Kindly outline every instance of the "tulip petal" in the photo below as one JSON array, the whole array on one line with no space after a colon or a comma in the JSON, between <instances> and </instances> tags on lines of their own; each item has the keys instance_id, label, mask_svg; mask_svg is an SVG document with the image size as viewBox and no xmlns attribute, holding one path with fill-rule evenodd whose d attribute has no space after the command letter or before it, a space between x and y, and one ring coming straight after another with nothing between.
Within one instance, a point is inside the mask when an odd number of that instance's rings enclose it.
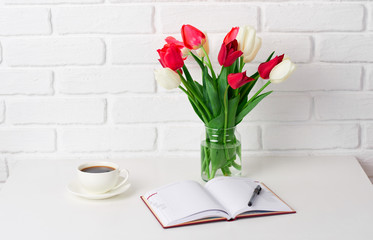
<instances>
[{"instance_id":1,"label":"tulip petal","mask_svg":"<svg viewBox=\"0 0 373 240\"><path fill-rule=\"evenodd\" d=\"M233 73L228 75L227 80L229 85L234 89L235 89L239 88L247 83L256 80L253 78L247 77L246 74L246 70L245 72L239 73Z\"/></svg>"},{"instance_id":2,"label":"tulip petal","mask_svg":"<svg viewBox=\"0 0 373 240\"><path fill-rule=\"evenodd\" d=\"M189 25L183 25L181 31L183 42L185 46L186 47L190 49L194 49L194 50L199 48L205 43L206 39L206 37L203 32L193 26Z\"/></svg>"},{"instance_id":3,"label":"tulip petal","mask_svg":"<svg viewBox=\"0 0 373 240\"><path fill-rule=\"evenodd\" d=\"M158 51L160 57L159 61L160 61L163 67L168 67L175 71L183 67L184 63L180 49L174 44L172 42L171 44L167 44L161 49L156 50Z\"/></svg>"},{"instance_id":4,"label":"tulip petal","mask_svg":"<svg viewBox=\"0 0 373 240\"><path fill-rule=\"evenodd\" d=\"M218 61L220 65L224 65L225 59L226 59L227 51L226 45L223 43L219 52L218 57Z\"/></svg>"},{"instance_id":5,"label":"tulip petal","mask_svg":"<svg viewBox=\"0 0 373 240\"><path fill-rule=\"evenodd\" d=\"M247 63L252 61L256 56L261 47L262 43L262 41L260 37L256 37L255 39L255 43L252 51L249 55L245 55L244 58L244 62Z\"/></svg>"},{"instance_id":6,"label":"tulip petal","mask_svg":"<svg viewBox=\"0 0 373 240\"><path fill-rule=\"evenodd\" d=\"M173 37L172 36L168 36L168 38L167 36L165 40L168 44L172 44L172 43L174 44L180 49L184 48L184 46L183 42L179 41Z\"/></svg>"},{"instance_id":7,"label":"tulip petal","mask_svg":"<svg viewBox=\"0 0 373 240\"><path fill-rule=\"evenodd\" d=\"M168 44L175 44L177 48L178 47L181 50L184 61L186 59L188 55L190 50L189 49L185 47L183 42L179 41L173 37L172 36L168 36L165 40Z\"/></svg>"},{"instance_id":8,"label":"tulip petal","mask_svg":"<svg viewBox=\"0 0 373 240\"><path fill-rule=\"evenodd\" d=\"M175 48L171 48L170 51L167 52L165 56L165 60L168 62L171 69L176 70L180 68L185 64L180 56L180 52L176 51L176 49Z\"/></svg>"},{"instance_id":9,"label":"tulip petal","mask_svg":"<svg viewBox=\"0 0 373 240\"><path fill-rule=\"evenodd\" d=\"M288 59L286 59L274 67L271 72L269 76L271 82L274 83L280 83L286 80L295 69L295 64L294 64Z\"/></svg>"},{"instance_id":10,"label":"tulip petal","mask_svg":"<svg viewBox=\"0 0 373 240\"><path fill-rule=\"evenodd\" d=\"M238 43L238 50L242 51L242 52L244 51L245 41L247 33L247 28L248 30L247 26L243 26L245 27L240 27L239 31L236 38Z\"/></svg>"},{"instance_id":11,"label":"tulip petal","mask_svg":"<svg viewBox=\"0 0 373 240\"><path fill-rule=\"evenodd\" d=\"M247 32L247 35L245 41L244 49L243 51L245 56L251 54L251 53L253 50L255 43L256 36L256 32L254 28L250 28Z\"/></svg>"},{"instance_id":12,"label":"tulip petal","mask_svg":"<svg viewBox=\"0 0 373 240\"><path fill-rule=\"evenodd\" d=\"M228 44L234 40L235 40L239 31L239 27L233 27L228 33L225 37L223 42L227 45Z\"/></svg>"},{"instance_id":13,"label":"tulip petal","mask_svg":"<svg viewBox=\"0 0 373 240\"><path fill-rule=\"evenodd\" d=\"M209 43L207 34L205 32L206 40L203 46L203 47L208 55L209 53ZM205 57L205 54L203 50L201 49L203 48L200 48L196 50L196 52L198 55L198 56L202 58L203 57Z\"/></svg>"},{"instance_id":14,"label":"tulip petal","mask_svg":"<svg viewBox=\"0 0 373 240\"><path fill-rule=\"evenodd\" d=\"M179 75L171 69L169 68L161 68L163 69L158 69L154 71L154 75L156 80L158 84L168 90L176 88L181 84L181 80Z\"/></svg>"},{"instance_id":15,"label":"tulip petal","mask_svg":"<svg viewBox=\"0 0 373 240\"><path fill-rule=\"evenodd\" d=\"M269 75L272 69L283 60L284 54L280 56L277 56L273 59L267 62L261 63L258 68L258 70L260 77L264 79L268 79L269 77Z\"/></svg>"},{"instance_id":16,"label":"tulip petal","mask_svg":"<svg viewBox=\"0 0 373 240\"><path fill-rule=\"evenodd\" d=\"M228 67L232 65L236 60L238 58L243 54L241 51L236 51L229 53L223 65L226 67Z\"/></svg>"}]
</instances>

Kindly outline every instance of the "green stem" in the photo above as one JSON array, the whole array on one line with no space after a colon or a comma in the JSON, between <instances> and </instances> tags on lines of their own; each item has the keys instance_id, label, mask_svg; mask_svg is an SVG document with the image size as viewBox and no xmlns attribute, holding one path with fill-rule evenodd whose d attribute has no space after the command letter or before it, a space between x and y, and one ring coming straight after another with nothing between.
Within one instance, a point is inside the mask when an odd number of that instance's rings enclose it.
<instances>
[{"instance_id":1,"label":"green stem","mask_svg":"<svg viewBox=\"0 0 373 240\"><path fill-rule=\"evenodd\" d=\"M240 57L240 71L238 72L242 72L243 68L245 64L244 59L243 57Z\"/></svg>"},{"instance_id":2,"label":"green stem","mask_svg":"<svg viewBox=\"0 0 373 240\"><path fill-rule=\"evenodd\" d=\"M225 154L227 161L229 157L227 146L226 143L226 135L228 119L228 101L227 103L228 95L229 84L226 88L224 95L224 116L225 114L224 121L223 139L224 149ZM223 171L223 168L222 169Z\"/></svg>"},{"instance_id":3,"label":"green stem","mask_svg":"<svg viewBox=\"0 0 373 240\"><path fill-rule=\"evenodd\" d=\"M258 78L256 75L255 78L254 76L255 81L252 81L245 85L244 88L244 89L240 96L240 102L245 96L249 95L248 94L254 86L255 85Z\"/></svg>"},{"instance_id":4,"label":"green stem","mask_svg":"<svg viewBox=\"0 0 373 240\"><path fill-rule=\"evenodd\" d=\"M208 120L204 114L204 113L197 102L195 100L191 94L185 89L181 86L178 87L185 93L198 109L200 112L202 117L207 124Z\"/></svg>"},{"instance_id":5,"label":"green stem","mask_svg":"<svg viewBox=\"0 0 373 240\"><path fill-rule=\"evenodd\" d=\"M241 165L240 165L233 161L232 164L232 166L238 170L241 170L242 169Z\"/></svg>"},{"instance_id":6,"label":"green stem","mask_svg":"<svg viewBox=\"0 0 373 240\"><path fill-rule=\"evenodd\" d=\"M210 160L209 162L210 157L208 156L207 147L202 147L204 148L205 158L205 167L206 168L202 167L203 170L204 168L207 175L207 178L210 179ZM207 145L207 142L206 143Z\"/></svg>"},{"instance_id":7,"label":"green stem","mask_svg":"<svg viewBox=\"0 0 373 240\"><path fill-rule=\"evenodd\" d=\"M226 131L225 133L227 127L228 117L228 104L227 100L228 96L227 97L229 86L229 84L226 88L224 95L224 134L223 139L225 144L226 138L226 133L225 135Z\"/></svg>"},{"instance_id":8,"label":"green stem","mask_svg":"<svg viewBox=\"0 0 373 240\"><path fill-rule=\"evenodd\" d=\"M211 62L209 57L206 51L203 46L201 48L204 53L206 58L208 62L208 66L210 69L212 76L215 82L216 79L216 76L214 70L213 70Z\"/></svg>"},{"instance_id":9,"label":"green stem","mask_svg":"<svg viewBox=\"0 0 373 240\"><path fill-rule=\"evenodd\" d=\"M255 96L252 96L248 102L248 103L255 99L271 82L271 81L268 80L266 84L259 89L254 95Z\"/></svg>"},{"instance_id":10,"label":"green stem","mask_svg":"<svg viewBox=\"0 0 373 240\"><path fill-rule=\"evenodd\" d=\"M247 102L242 109L246 108L262 91L272 82L268 81L263 87L262 85L262 88L257 91L250 99L248 102L247 100Z\"/></svg>"},{"instance_id":11,"label":"green stem","mask_svg":"<svg viewBox=\"0 0 373 240\"><path fill-rule=\"evenodd\" d=\"M211 114L209 110L202 100L199 96L199 95L194 92L193 88L189 87L188 83L187 82L180 72L179 70L178 73L181 79L181 81L187 89L188 91L192 93L192 94L197 100L203 108L208 116L208 119L211 120L213 116Z\"/></svg>"}]
</instances>

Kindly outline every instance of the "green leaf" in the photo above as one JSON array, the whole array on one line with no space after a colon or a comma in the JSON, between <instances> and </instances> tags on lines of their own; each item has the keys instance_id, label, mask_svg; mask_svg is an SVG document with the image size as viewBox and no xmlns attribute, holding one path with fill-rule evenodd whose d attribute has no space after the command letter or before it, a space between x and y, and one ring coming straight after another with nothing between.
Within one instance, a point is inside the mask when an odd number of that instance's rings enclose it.
<instances>
[{"instance_id":1,"label":"green leaf","mask_svg":"<svg viewBox=\"0 0 373 240\"><path fill-rule=\"evenodd\" d=\"M255 81L252 81L246 84L242 87L240 89L240 93L241 93L240 97L241 97L240 101L240 105L242 104L246 104L247 100L247 97L257 82L258 76Z\"/></svg>"},{"instance_id":2,"label":"green leaf","mask_svg":"<svg viewBox=\"0 0 373 240\"><path fill-rule=\"evenodd\" d=\"M191 56L193 57L200 67L202 70L204 68L204 64L203 63L200 59L200 58L195 55L194 53L190 52Z\"/></svg>"},{"instance_id":3,"label":"green leaf","mask_svg":"<svg viewBox=\"0 0 373 240\"><path fill-rule=\"evenodd\" d=\"M240 97L238 96L237 96L229 100L228 101L228 113L227 118L228 116L228 122L227 127L230 128L235 126L235 119L238 105Z\"/></svg>"},{"instance_id":4,"label":"green leaf","mask_svg":"<svg viewBox=\"0 0 373 240\"><path fill-rule=\"evenodd\" d=\"M248 97L247 95L242 97L241 96L240 100L237 110L237 112L241 112L243 108L247 102L248 101Z\"/></svg>"},{"instance_id":5,"label":"green leaf","mask_svg":"<svg viewBox=\"0 0 373 240\"><path fill-rule=\"evenodd\" d=\"M224 95L226 88L228 84L227 82L228 68L224 67L223 66L220 74L217 80L218 86L218 90L219 98L223 104L224 101Z\"/></svg>"},{"instance_id":6,"label":"green leaf","mask_svg":"<svg viewBox=\"0 0 373 240\"><path fill-rule=\"evenodd\" d=\"M190 89L201 97L203 95L200 87L201 87L199 83L195 81L194 81L187 68L186 65L182 65L184 66L182 67L188 84L187 85L186 87Z\"/></svg>"},{"instance_id":7,"label":"green leaf","mask_svg":"<svg viewBox=\"0 0 373 240\"><path fill-rule=\"evenodd\" d=\"M240 71L239 67L240 69L240 58L237 58L237 59L234 64L234 71L235 73L239 73Z\"/></svg>"},{"instance_id":8,"label":"green leaf","mask_svg":"<svg viewBox=\"0 0 373 240\"><path fill-rule=\"evenodd\" d=\"M216 117L206 124L210 128L218 129L222 129L224 126L224 111L221 110L217 117Z\"/></svg>"},{"instance_id":9,"label":"green leaf","mask_svg":"<svg viewBox=\"0 0 373 240\"><path fill-rule=\"evenodd\" d=\"M203 94L203 88L201 84L196 81L194 81L194 83L195 87L198 92L198 93L201 97Z\"/></svg>"},{"instance_id":10,"label":"green leaf","mask_svg":"<svg viewBox=\"0 0 373 240\"><path fill-rule=\"evenodd\" d=\"M274 55L275 51L273 51L267 59L266 61L267 63L270 59L271 61L272 56Z\"/></svg>"},{"instance_id":11,"label":"green leaf","mask_svg":"<svg viewBox=\"0 0 373 240\"><path fill-rule=\"evenodd\" d=\"M214 85L213 85L211 77L208 74L208 70L206 67L203 71L203 76L204 90L205 90L204 94L206 94L209 105L210 104L213 115L213 116L217 117L220 112L221 106L220 100L219 102L219 97L217 89L215 89Z\"/></svg>"},{"instance_id":12,"label":"green leaf","mask_svg":"<svg viewBox=\"0 0 373 240\"><path fill-rule=\"evenodd\" d=\"M204 120L202 116L202 115L198 109L190 98L189 96L188 99L193 108L195 112L201 120L203 123L204 121Z\"/></svg>"},{"instance_id":13,"label":"green leaf","mask_svg":"<svg viewBox=\"0 0 373 240\"><path fill-rule=\"evenodd\" d=\"M239 112L236 118L235 125L239 124L248 113L253 109L254 109L257 104L263 99L267 96L273 92L271 91L264 93L258 96L252 101L246 105L241 112Z\"/></svg>"},{"instance_id":14,"label":"green leaf","mask_svg":"<svg viewBox=\"0 0 373 240\"><path fill-rule=\"evenodd\" d=\"M191 83L195 82L193 80L193 79L190 74L185 64L184 64L182 68L186 77L187 81Z\"/></svg>"},{"instance_id":15,"label":"green leaf","mask_svg":"<svg viewBox=\"0 0 373 240\"><path fill-rule=\"evenodd\" d=\"M203 96L204 102L205 102L207 106L213 114L215 116L213 111L212 110L211 103L208 96L207 87L207 82L209 77L208 72L207 66L202 69L202 80Z\"/></svg>"}]
</instances>

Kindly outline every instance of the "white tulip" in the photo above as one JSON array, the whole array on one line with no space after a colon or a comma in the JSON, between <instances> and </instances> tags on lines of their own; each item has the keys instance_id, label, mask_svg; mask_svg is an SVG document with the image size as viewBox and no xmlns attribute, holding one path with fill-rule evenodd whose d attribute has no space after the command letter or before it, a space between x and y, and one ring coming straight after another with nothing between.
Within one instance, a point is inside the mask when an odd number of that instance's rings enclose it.
<instances>
[{"instance_id":1,"label":"white tulip","mask_svg":"<svg viewBox=\"0 0 373 240\"><path fill-rule=\"evenodd\" d=\"M249 26L244 26L239 28L239 31L236 38L238 42L238 50L242 51L244 60L245 63L250 62L255 58L261 46L261 38L257 37L256 35L256 31L253 27Z\"/></svg>"},{"instance_id":2,"label":"white tulip","mask_svg":"<svg viewBox=\"0 0 373 240\"><path fill-rule=\"evenodd\" d=\"M292 61L288 58L287 58L273 68L270 73L269 78L272 84L273 83L280 83L286 80L291 74L295 69L295 64L291 62Z\"/></svg>"},{"instance_id":3,"label":"white tulip","mask_svg":"<svg viewBox=\"0 0 373 240\"><path fill-rule=\"evenodd\" d=\"M176 88L181 84L181 80L179 75L176 72L169 68L162 68L154 71L154 75L156 80L158 84L168 90Z\"/></svg>"},{"instance_id":4,"label":"white tulip","mask_svg":"<svg viewBox=\"0 0 373 240\"><path fill-rule=\"evenodd\" d=\"M244 55L244 62L247 63L253 61L261 47L262 42L261 38L257 37L256 36L254 46L252 51L248 56Z\"/></svg>"}]
</instances>

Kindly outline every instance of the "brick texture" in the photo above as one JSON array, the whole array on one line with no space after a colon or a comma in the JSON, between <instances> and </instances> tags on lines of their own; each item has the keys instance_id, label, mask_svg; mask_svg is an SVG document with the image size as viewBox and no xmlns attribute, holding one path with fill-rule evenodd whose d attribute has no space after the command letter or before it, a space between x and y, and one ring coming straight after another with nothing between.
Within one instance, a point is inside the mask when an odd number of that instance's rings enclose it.
<instances>
[{"instance_id":1,"label":"brick texture","mask_svg":"<svg viewBox=\"0 0 373 240\"><path fill-rule=\"evenodd\" d=\"M61 4L70 3L77 4L96 3L101 3L105 1L103 0L1 0L5 3L10 4L50 4Z\"/></svg>"},{"instance_id":2,"label":"brick texture","mask_svg":"<svg viewBox=\"0 0 373 240\"><path fill-rule=\"evenodd\" d=\"M331 124L323 125L308 125L304 126L300 125L274 125L266 126L263 130L263 148L270 150L284 150L307 149L317 149L356 148L359 142L359 135L358 133L359 129L357 125L345 124Z\"/></svg>"},{"instance_id":3,"label":"brick texture","mask_svg":"<svg viewBox=\"0 0 373 240\"><path fill-rule=\"evenodd\" d=\"M153 76L153 68L145 66L125 66L123 67L97 68L83 68L79 69L73 68L58 70L55 73L56 85L58 85L59 92L69 94L115 93L134 92L140 93L149 92L154 92L155 88L155 82Z\"/></svg>"},{"instance_id":4,"label":"brick texture","mask_svg":"<svg viewBox=\"0 0 373 240\"><path fill-rule=\"evenodd\" d=\"M0 129L0 152L9 152L13 153L22 152L53 152L55 149L55 132L53 129L37 128L11 128L7 129Z\"/></svg>"},{"instance_id":5,"label":"brick texture","mask_svg":"<svg viewBox=\"0 0 373 240\"><path fill-rule=\"evenodd\" d=\"M45 8L10 8L0 8L0 35L4 36L11 35L46 35L51 33L51 29L50 14L49 9Z\"/></svg>"},{"instance_id":6,"label":"brick texture","mask_svg":"<svg viewBox=\"0 0 373 240\"><path fill-rule=\"evenodd\" d=\"M28 39L12 39L11 41L7 41L4 45L5 50L4 57L10 66L54 66L77 65L97 65L102 64L105 60L105 46L102 40L95 38L55 38L44 38L36 39L32 38Z\"/></svg>"},{"instance_id":7,"label":"brick texture","mask_svg":"<svg viewBox=\"0 0 373 240\"><path fill-rule=\"evenodd\" d=\"M82 33L149 33L153 31L152 22L153 7L149 6L100 6L90 7L87 6L83 7L67 7L59 8L55 11L56 31L61 34ZM94 24L91 23L94 18Z\"/></svg>"},{"instance_id":8,"label":"brick texture","mask_svg":"<svg viewBox=\"0 0 373 240\"><path fill-rule=\"evenodd\" d=\"M172 122L177 121L199 121L198 117L195 114L186 97L182 95L165 95L163 96L157 96L147 97L149 96L125 97L116 99L113 103L113 109L111 109L113 116L114 122L119 123L127 123L150 122L161 122L168 121Z\"/></svg>"},{"instance_id":9,"label":"brick texture","mask_svg":"<svg viewBox=\"0 0 373 240\"><path fill-rule=\"evenodd\" d=\"M125 37L117 38L112 39L111 43L112 59L111 59L113 64L132 64L147 63L145 64L154 63L158 63L158 59L159 57L155 49L161 49L164 43L163 36L159 36L157 35L153 36L145 35L130 35ZM135 46L142 46L140 47L133 47Z\"/></svg>"},{"instance_id":10,"label":"brick texture","mask_svg":"<svg viewBox=\"0 0 373 240\"><path fill-rule=\"evenodd\" d=\"M156 137L156 131L154 127L116 127L114 128L69 128L63 131L62 136L64 150L71 152L96 152L119 151L149 151L154 149Z\"/></svg>"},{"instance_id":11,"label":"brick texture","mask_svg":"<svg viewBox=\"0 0 373 240\"><path fill-rule=\"evenodd\" d=\"M6 70L0 70L0 94L5 95L23 94L26 95L49 95L53 93L53 89L52 85L53 81L53 75L51 71L45 70L26 70L8 69Z\"/></svg>"},{"instance_id":12,"label":"brick texture","mask_svg":"<svg viewBox=\"0 0 373 240\"><path fill-rule=\"evenodd\" d=\"M165 37L172 36L181 41L180 30L183 24L192 24L208 34L210 49L210 56L215 72L219 73L221 69L217 59L225 35L234 26L253 25L262 39L262 46L256 58L244 67L248 75L255 73L260 65L274 50L276 55L287 54L296 65L296 69L292 76L281 84L270 84L266 91L274 90L237 126L241 136L244 162L251 156L269 156L281 154L285 156L334 155L352 155L357 157L369 177L373 178L373 57L373 5L370 1L334 0L266 0L262 1L216 0L0 0L0 183L5 181L9 170L1 170L1 164L18 158L109 159L129 156L171 156L188 157L199 160L200 142L205 127L194 112L186 96L180 89L166 90L156 84L154 77L154 69L160 68L158 51L165 43ZM201 83L201 69L189 56L185 62L195 80ZM260 79L249 96L251 96L268 81Z\"/></svg>"},{"instance_id":13,"label":"brick texture","mask_svg":"<svg viewBox=\"0 0 373 240\"><path fill-rule=\"evenodd\" d=\"M373 34L363 35L346 35L334 34L332 35L321 35L318 39L318 48L319 46L318 55L320 61L325 62L373 62L373 56L370 54L373 50Z\"/></svg>"},{"instance_id":14,"label":"brick texture","mask_svg":"<svg viewBox=\"0 0 373 240\"><path fill-rule=\"evenodd\" d=\"M13 124L64 124L75 123L96 124L103 123L105 119L105 101L101 99L90 99L86 98L72 99L64 99L60 98L58 99L31 99L9 100L7 103L7 120Z\"/></svg>"},{"instance_id":15,"label":"brick texture","mask_svg":"<svg viewBox=\"0 0 373 240\"><path fill-rule=\"evenodd\" d=\"M358 31L363 29L364 11L364 6L357 4L352 5L350 4L286 4L282 5L270 5L264 9L267 17L265 21L265 28L270 31L350 31Z\"/></svg>"},{"instance_id":16,"label":"brick texture","mask_svg":"<svg viewBox=\"0 0 373 240\"><path fill-rule=\"evenodd\" d=\"M321 95L315 97L315 107L316 115L319 119L324 120L352 120L367 119L365 120L373 119L373 94L329 94L327 95Z\"/></svg>"},{"instance_id":17,"label":"brick texture","mask_svg":"<svg viewBox=\"0 0 373 240\"><path fill-rule=\"evenodd\" d=\"M363 67L356 65L352 65L347 68L343 65L319 64L298 64L296 70L292 76L285 82L281 84L273 84L270 86L273 90L278 91L338 91L351 90L353 91L360 90L362 85L362 81Z\"/></svg>"},{"instance_id":18,"label":"brick texture","mask_svg":"<svg viewBox=\"0 0 373 240\"><path fill-rule=\"evenodd\" d=\"M195 26L205 31L214 32L225 32L230 30L233 26L237 26L243 23L249 23L257 28L258 18L258 8L250 5L226 5L222 6L218 5L208 5L208 18L206 14L206 6L191 5L187 5L177 5L161 6L159 9L160 21L162 26L161 31L165 33L176 33L180 31L182 25L187 23ZM228 18L222 16L226 15L229 14Z\"/></svg>"}]
</instances>

